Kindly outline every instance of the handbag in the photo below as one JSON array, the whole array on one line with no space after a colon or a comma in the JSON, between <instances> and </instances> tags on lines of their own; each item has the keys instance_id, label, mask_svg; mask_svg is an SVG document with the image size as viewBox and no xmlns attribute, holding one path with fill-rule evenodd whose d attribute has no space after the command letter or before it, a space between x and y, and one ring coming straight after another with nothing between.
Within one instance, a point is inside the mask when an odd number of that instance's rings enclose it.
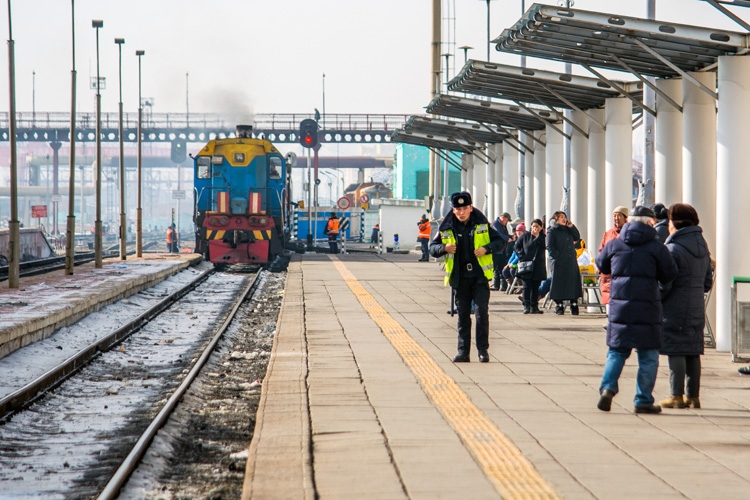
<instances>
[{"instance_id":1,"label":"handbag","mask_svg":"<svg viewBox=\"0 0 750 500\"><path fill-rule=\"evenodd\" d=\"M535 252L534 256L531 260L525 261L519 261L517 264L517 270L516 275L522 278L528 278L533 275L534 265L534 261L538 251L538 247Z\"/></svg>"}]
</instances>

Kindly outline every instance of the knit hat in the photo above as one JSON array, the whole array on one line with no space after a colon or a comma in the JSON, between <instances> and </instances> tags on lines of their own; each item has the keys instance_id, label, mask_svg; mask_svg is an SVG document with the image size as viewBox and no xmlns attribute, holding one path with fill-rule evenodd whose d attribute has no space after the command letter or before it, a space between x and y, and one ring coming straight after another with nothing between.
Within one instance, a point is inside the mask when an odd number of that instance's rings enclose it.
<instances>
[{"instance_id":1,"label":"knit hat","mask_svg":"<svg viewBox=\"0 0 750 500\"><path fill-rule=\"evenodd\" d=\"M515 227L515 231L518 232L525 232L526 230L525 224L524 223L520 223Z\"/></svg>"},{"instance_id":2,"label":"knit hat","mask_svg":"<svg viewBox=\"0 0 750 500\"><path fill-rule=\"evenodd\" d=\"M668 211L666 207L662 203L658 203L653 206L653 210L655 214L656 219L661 220L667 219L668 217Z\"/></svg>"},{"instance_id":3,"label":"knit hat","mask_svg":"<svg viewBox=\"0 0 750 500\"><path fill-rule=\"evenodd\" d=\"M627 207L623 206L618 206L613 210L613 214L615 213L619 213L623 215L627 218L629 215L629 210Z\"/></svg>"},{"instance_id":4,"label":"knit hat","mask_svg":"<svg viewBox=\"0 0 750 500\"><path fill-rule=\"evenodd\" d=\"M688 204L678 203L670 206L668 213L669 219L677 230L688 226L698 225L700 221L697 212L694 207Z\"/></svg>"},{"instance_id":5,"label":"knit hat","mask_svg":"<svg viewBox=\"0 0 750 500\"><path fill-rule=\"evenodd\" d=\"M451 195L451 202L453 208L463 207L472 205L472 199L470 193L464 191L461 192L456 192Z\"/></svg>"}]
</instances>

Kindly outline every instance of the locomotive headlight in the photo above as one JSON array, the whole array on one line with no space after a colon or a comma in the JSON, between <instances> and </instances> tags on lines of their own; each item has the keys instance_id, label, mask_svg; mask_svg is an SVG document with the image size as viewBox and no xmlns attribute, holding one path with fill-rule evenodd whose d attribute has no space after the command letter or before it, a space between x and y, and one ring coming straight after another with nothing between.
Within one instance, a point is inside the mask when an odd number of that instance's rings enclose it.
<instances>
[{"instance_id":1,"label":"locomotive headlight","mask_svg":"<svg viewBox=\"0 0 750 500\"><path fill-rule=\"evenodd\" d=\"M215 155L211 157L211 163L215 165L219 165L223 164L224 158L223 156L219 155Z\"/></svg>"},{"instance_id":2,"label":"locomotive headlight","mask_svg":"<svg viewBox=\"0 0 750 500\"><path fill-rule=\"evenodd\" d=\"M218 223L218 219L216 217L212 217L211 219L210 217L210 224L213 225L217 225Z\"/></svg>"},{"instance_id":3,"label":"locomotive headlight","mask_svg":"<svg viewBox=\"0 0 750 500\"><path fill-rule=\"evenodd\" d=\"M220 224L223 225L227 225L228 223L228 218L226 217L222 217L220 220Z\"/></svg>"},{"instance_id":4,"label":"locomotive headlight","mask_svg":"<svg viewBox=\"0 0 750 500\"><path fill-rule=\"evenodd\" d=\"M260 225L265 225L267 224L267 220L264 216L262 219L261 217L259 221Z\"/></svg>"}]
</instances>

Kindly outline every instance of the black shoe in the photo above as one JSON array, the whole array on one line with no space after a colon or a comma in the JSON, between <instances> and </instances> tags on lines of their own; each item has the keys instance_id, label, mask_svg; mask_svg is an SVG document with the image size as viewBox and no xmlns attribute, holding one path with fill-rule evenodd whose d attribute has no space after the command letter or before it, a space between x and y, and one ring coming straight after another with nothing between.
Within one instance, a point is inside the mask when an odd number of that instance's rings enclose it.
<instances>
[{"instance_id":1,"label":"black shoe","mask_svg":"<svg viewBox=\"0 0 750 500\"><path fill-rule=\"evenodd\" d=\"M482 350L478 352L478 356L479 360L481 363L485 363L489 362L489 356L487 350Z\"/></svg>"},{"instance_id":2,"label":"black shoe","mask_svg":"<svg viewBox=\"0 0 750 500\"><path fill-rule=\"evenodd\" d=\"M615 394L614 392L608 389L601 390L601 392L599 401L597 406L599 410L609 412L611 407L612 400Z\"/></svg>"},{"instance_id":3,"label":"black shoe","mask_svg":"<svg viewBox=\"0 0 750 500\"><path fill-rule=\"evenodd\" d=\"M454 363L465 362L470 362L470 358L468 353L464 353L460 352L453 358Z\"/></svg>"},{"instance_id":4,"label":"black shoe","mask_svg":"<svg viewBox=\"0 0 750 500\"><path fill-rule=\"evenodd\" d=\"M574 303L570 305L570 310L572 315L579 315L579 309L578 304Z\"/></svg>"},{"instance_id":5,"label":"black shoe","mask_svg":"<svg viewBox=\"0 0 750 500\"><path fill-rule=\"evenodd\" d=\"M558 305L555 309L555 314L560 315L564 315L565 308L566 307L562 305Z\"/></svg>"},{"instance_id":6,"label":"black shoe","mask_svg":"<svg viewBox=\"0 0 750 500\"><path fill-rule=\"evenodd\" d=\"M543 314L543 311L541 310L537 307L532 307L531 314Z\"/></svg>"},{"instance_id":7,"label":"black shoe","mask_svg":"<svg viewBox=\"0 0 750 500\"><path fill-rule=\"evenodd\" d=\"M531 312L531 308L527 307L524 307L523 314L530 314Z\"/></svg>"},{"instance_id":8,"label":"black shoe","mask_svg":"<svg viewBox=\"0 0 750 500\"><path fill-rule=\"evenodd\" d=\"M744 366L741 368L737 368L737 371L744 375L750 375L750 366Z\"/></svg>"},{"instance_id":9,"label":"black shoe","mask_svg":"<svg viewBox=\"0 0 750 500\"><path fill-rule=\"evenodd\" d=\"M646 406L635 406L634 410L637 414L641 413L652 414L656 414L661 413L662 409L660 405L653 405Z\"/></svg>"}]
</instances>

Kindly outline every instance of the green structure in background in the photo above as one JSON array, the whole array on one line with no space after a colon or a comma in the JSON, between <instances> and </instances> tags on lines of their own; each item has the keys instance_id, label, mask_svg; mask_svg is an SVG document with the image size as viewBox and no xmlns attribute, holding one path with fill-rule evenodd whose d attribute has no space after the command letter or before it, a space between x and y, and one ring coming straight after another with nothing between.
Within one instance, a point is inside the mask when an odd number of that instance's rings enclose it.
<instances>
[{"instance_id":1,"label":"green structure in background","mask_svg":"<svg viewBox=\"0 0 750 500\"><path fill-rule=\"evenodd\" d=\"M423 199L429 195L429 149L423 146L400 143L396 145L396 155L393 194L395 198L406 199ZM448 194L459 191L461 186L461 177L459 169L452 165L449 170L449 185ZM460 154L453 152L447 152L457 165L461 164ZM443 160L440 160L440 179L439 184L442 196L443 180Z\"/></svg>"}]
</instances>

